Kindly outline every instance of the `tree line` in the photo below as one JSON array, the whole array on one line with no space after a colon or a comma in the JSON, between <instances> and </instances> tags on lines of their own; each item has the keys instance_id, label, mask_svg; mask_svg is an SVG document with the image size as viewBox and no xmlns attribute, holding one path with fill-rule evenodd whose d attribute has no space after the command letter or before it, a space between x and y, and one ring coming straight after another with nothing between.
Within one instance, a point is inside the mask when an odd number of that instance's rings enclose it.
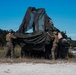
<instances>
[{"instance_id":1,"label":"tree line","mask_svg":"<svg viewBox=\"0 0 76 75\"><path fill-rule=\"evenodd\" d=\"M8 34L8 30L4 30L0 29L0 46L4 46L6 43L6 38L5 40L6 37L7 32ZM76 40L72 40L70 37L69 40L71 47L76 47Z\"/></svg>"},{"instance_id":2,"label":"tree line","mask_svg":"<svg viewBox=\"0 0 76 75\"><path fill-rule=\"evenodd\" d=\"M0 46L4 46L6 44L6 40L5 37L6 39L6 34L9 32L6 30L4 30L0 29Z\"/></svg>"}]
</instances>

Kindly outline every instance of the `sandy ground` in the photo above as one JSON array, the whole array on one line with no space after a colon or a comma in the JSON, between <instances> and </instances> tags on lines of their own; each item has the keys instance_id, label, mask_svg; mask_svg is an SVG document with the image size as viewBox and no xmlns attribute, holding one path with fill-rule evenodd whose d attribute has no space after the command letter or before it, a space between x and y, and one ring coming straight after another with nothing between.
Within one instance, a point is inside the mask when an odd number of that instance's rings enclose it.
<instances>
[{"instance_id":1,"label":"sandy ground","mask_svg":"<svg viewBox=\"0 0 76 75\"><path fill-rule=\"evenodd\" d=\"M76 63L71 63L73 62L69 63L70 62L66 63L62 62L63 63L59 62L53 64L39 63L27 63L23 62L25 63L4 63L0 64L0 75L76 75Z\"/></svg>"}]
</instances>

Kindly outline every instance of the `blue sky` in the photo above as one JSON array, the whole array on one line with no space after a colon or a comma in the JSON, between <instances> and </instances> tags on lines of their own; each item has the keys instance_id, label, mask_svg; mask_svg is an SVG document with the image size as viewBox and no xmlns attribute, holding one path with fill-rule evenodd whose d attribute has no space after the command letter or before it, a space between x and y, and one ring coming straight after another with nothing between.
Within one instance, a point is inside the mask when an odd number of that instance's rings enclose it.
<instances>
[{"instance_id":1,"label":"blue sky","mask_svg":"<svg viewBox=\"0 0 76 75\"><path fill-rule=\"evenodd\" d=\"M54 24L54 26L61 30L62 31L66 31L67 35L73 39L74 40L76 40L76 0L0 0L0 29L9 30L9 29L13 29L14 31L18 30L19 27L22 21L26 11L29 6L32 6L38 8L45 8L46 12L51 19L52 17L52 20Z\"/></svg>"}]
</instances>

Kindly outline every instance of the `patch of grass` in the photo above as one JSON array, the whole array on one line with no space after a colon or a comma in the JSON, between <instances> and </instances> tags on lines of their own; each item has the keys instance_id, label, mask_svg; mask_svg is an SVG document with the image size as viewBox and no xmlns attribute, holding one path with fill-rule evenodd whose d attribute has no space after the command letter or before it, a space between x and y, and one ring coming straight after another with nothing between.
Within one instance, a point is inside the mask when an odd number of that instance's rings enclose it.
<instances>
[{"instance_id":1,"label":"patch of grass","mask_svg":"<svg viewBox=\"0 0 76 75\"><path fill-rule=\"evenodd\" d=\"M4 57L6 52L5 50L0 50L0 58Z\"/></svg>"},{"instance_id":2,"label":"patch of grass","mask_svg":"<svg viewBox=\"0 0 76 75\"><path fill-rule=\"evenodd\" d=\"M21 49L18 45L14 48L14 52L16 57L20 57L21 55ZM7 50L6 52L6 47L2 48L0 50L0 58L5 57Z\"/></svg>"},{"instance_id":3,"label":"patch of grass","mask_svg":"<svg viewBox=\"0 0 76 75\"><path fill-rule=\"evenodd\" d=\"M69 58L75 58L76 57L73 53L69 52L68 55Z\"/></svg>"},{"instance_id":4,"label":"patch of grass","mask_svg":"<svg viewBox=\"0 0 76 75\"><path fill-rule=\"evenodd\" d=\"M15 55L16 57L20 57L21 55L21 50L20 46L17 45L14 50L15 51Z\"/></svg>"},{"instance_id":5,"label":"patch of grass","mask_svg":"<svg viewBox=\"0 0 76 75\"><path fill-rule=\"evenodd\" d=\"M15 62L13 63L17 62L15 63L24 62L29 62L42 63L51 63L53 61L51 60L46 59L38 58L40 59L36 58L38 59L34 58L31 58L27 57L19 59L21 58L19 58L21 55L21 47L19 46L17 46L14 48L15 52L15 57L16 55L17 59L16 58L10 59L11 58L6 58L4 57L6 53L6 47L2 49L0 49L0 63L4 63L2 62L6 63L10 62L8 63L12 63ZM67 60L64 59L60 60L55 60L55 62L61 61L66 62L76 62L76 56L73 55L73 53L69 52L69 59Z\"/></svg>"}]
</instances>

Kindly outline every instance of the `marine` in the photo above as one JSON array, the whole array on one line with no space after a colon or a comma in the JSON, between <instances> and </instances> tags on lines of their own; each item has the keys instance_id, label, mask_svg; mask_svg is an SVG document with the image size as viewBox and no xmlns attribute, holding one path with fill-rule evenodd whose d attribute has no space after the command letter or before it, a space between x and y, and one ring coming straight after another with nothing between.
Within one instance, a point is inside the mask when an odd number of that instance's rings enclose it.
<instances>
[{"instance_id":1,"label":"marine","mask_svg":"<svg viewBox=\"0 0 76 75\"><path fill-rule=\"evenodd\" d=\"M18 38L13 34L13 30L11 29L10 29L8 34L6 36L6 43L7 41L6 46L7 48L6 51L7 49L6 56L7 57L11 56L10 57L10 58L14 57L14 48L13 43L13 39L14 39Z\"/></svg>"}]
</instances>

